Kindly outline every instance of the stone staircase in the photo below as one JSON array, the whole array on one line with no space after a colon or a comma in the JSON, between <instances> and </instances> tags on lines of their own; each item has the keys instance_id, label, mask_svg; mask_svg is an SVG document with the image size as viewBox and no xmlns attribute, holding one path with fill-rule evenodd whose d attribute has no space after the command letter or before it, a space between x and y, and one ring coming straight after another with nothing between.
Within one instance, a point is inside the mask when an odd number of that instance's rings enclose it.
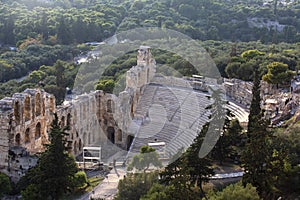
<instances>
[{"instance_id":1,"label":"stone staircase","mask_svg":"<svg viewBox=\"0 0 300 200\"><path fill-rule=\"evenodd\" d=\"M207 94L198 91L194 91L188 88L170 87L155 85L147 85L137 107L133 121L136 127L135 138L130 149L128 156L128 158L139 152L140 148L145 145L152 142L165 142L166 146L165 149L166 157L170 157L178 152L182 148L188 148L204 124L209 120L208 118L210 114L209 110L204 109L213 102L206 97Z\"/></svg>"}]
</instances>

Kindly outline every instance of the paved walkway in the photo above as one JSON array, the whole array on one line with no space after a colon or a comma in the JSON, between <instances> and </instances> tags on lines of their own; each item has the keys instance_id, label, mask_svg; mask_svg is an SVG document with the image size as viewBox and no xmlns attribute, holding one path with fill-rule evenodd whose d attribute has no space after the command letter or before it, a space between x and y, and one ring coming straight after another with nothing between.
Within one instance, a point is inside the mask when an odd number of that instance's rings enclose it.
<instances>
[{"instance_id":1,"label":"paved walkway","mask_svg":"<svg viewBox=\"0 0 300 200\"><path fill-rule=\"evenodd\" d=\"M83 195L79 198L76 200L89 200L93 198L94 199L100 199L112 200L116 194L117 192L117 188L119 180L123 178L126 173L126 169L122 167L117 167L113 169L112 169L110 173L107 176L99 185L95 187L93 191L85 194Z\"/></svg>"}]
</instances>

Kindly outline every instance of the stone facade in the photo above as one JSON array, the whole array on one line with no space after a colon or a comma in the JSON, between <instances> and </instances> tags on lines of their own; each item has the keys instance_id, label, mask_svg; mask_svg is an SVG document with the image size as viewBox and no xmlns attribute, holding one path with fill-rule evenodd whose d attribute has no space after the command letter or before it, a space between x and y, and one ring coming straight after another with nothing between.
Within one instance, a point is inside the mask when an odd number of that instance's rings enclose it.
<instances>
[{"instance_id":1,"label":"stone facade","mask_svg":"<svg viewBox=\"0 0 300 200\"><path fill-rule=\"evenodd\" d=\"M151 57L150 47L142 45L138 51L137 60L137 65L131 68L126 75L126 89L117 96L113 94L104 93L103 91L95 91L88 94L84 94L76 96L64 101L63 105L55 106L55 97L41 89L27 89L22 93L18 93L0 100L0 171L6 173L11 177L13 181L17 181L25 173L27 169L35 165L37 160L36 154L44 151L44 146L48 141L48 133L50 129L54 114L57 113L62 127L67 126L69 127L67 139L70 152L75 155L80 155L84 146L100 146L105 147L107 151L102 153L102 157L110 153L112 146L117 146L123 149L128 149L131 143L130 138L127 131L134 114L139 98L143 93L144 86L149 83L154 76L155 72L155 60Z\"/></svg>"},{"instance_id":2,"label":"stone facade","mask_svg":"<svg viewBox=\"0 0 300 200\"><path fill-rule=\"evenodd\" d=\"M228 97L237 102L247 107L248 108L250 108L252 97L252 90L253 84L252 82L248 82L237 79L224 79L224 83L223 84L225 88L227 97Z\"/></svg>"},{"instance_id":3,"label":"stone facade","mask_svg":"<svg viewBox=\"0 0 300 200\"><path fill-rule=\"evenodd\" d=\"M44 146L48 141L48 132L53 118L53 114L56 110L55 103L55 99L53 95L51 95L40 89L27 89L22 93L16 93L10 98L5 98L0 101L0 123L1 128L0 135L0 170L9 173L14 177L22 174L26 168L33 166L27 163L25 156L30 160L35 160L31 156L44 150ZM26 148L27 153L24 153ZM22 173L20 174L20 169Z\"/></svg>"},{"instance_id":4,"label":"stone facade","mask_svg":"<svg viewBox=\"0 0 300 200\"><path fill-rule=\"evenodd\" d=\"M292 117L298 110L300 106L300 96L299 91L300 79L297 75L291 82L291 86L277 87L276 85L268 84L267 82L261 81L261 107L264 111L265 117L269 119L273 125L280 125L282 121L286 120ZM235 101L249 108L251 103L252 97L252 91L253 83L240 80L236 79L224 79L224 85L226 90L226 94L230 99Z\"/></svg>"}]
</instances>

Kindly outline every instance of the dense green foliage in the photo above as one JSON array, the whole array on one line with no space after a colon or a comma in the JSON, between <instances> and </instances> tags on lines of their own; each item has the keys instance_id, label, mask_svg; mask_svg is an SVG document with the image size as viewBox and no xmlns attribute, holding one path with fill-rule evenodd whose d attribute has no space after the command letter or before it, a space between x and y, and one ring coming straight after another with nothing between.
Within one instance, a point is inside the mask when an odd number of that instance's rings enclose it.
<instances>
[{"instance_id":1,"label":"dense green foliage","mask_svg":"<svg viewBox=\"0 0 300 200\"><path fill-rule=\"evenodd\" d=\"M234 0L230 1L216 0L207 1L205 0L194 0L182 1L167 0L161 1L157 0L129 1L107 0L83 0L71 1L67 0L55 1L45 1L20 0L16 1L2 1L1 6L0 25L0 43L14 44L19 43L28 38L35 38L39 35L45 42L50 43L54 40L58 41L62 44L69 44L74 42L101 41L112 35L117 31L127 30L138 27L163 27L179 31L188 35L195 39L208 40L222 40L241 41L260 40L264 42L295 42L299 41L300 37L298 33L300 29L300 23L299 19L300 13L299 6L296 1L286 5L275 1L266 4L262 1L247 0L243 1Z\"/></svg>"},{"instance_id":2,"label":"dense green foliage","mask_svg":"<svg viewBox=\"0 0 300 200\"><path fill-rule=\"evenodd\" d=\"M118 200L139 200L142 196L146 194L153 184L158 182L158 174L157 172L154 172L150 173L136 173L134 174L130 173L125 176L124 179L120 180L119 184L118 185L118 191L117 195L115 199Z\"/></svg>"},{"instance_id":3,"label":"dense green foliage","mask_svg":"<svg viewBox=\"0 0 300 200\"><path fill-rule=\"evenodd\" d=\"M52 46L39 44L30 44L25 48L19 51L5 51L0 54L0 82L4 82L13 79L22 77L27 75L31 71L39 69L41 65L51 66L59 59L67 61L72 61L75 56L79 54L79 50L75 47L71 46L66 46L56 45Z\"/></svg>"},{"instance_id":4,"label":"dense green foliage","mask_svg":"<svg viewBox=\"0 0 300 200\"><path fill-rule=\"evenodd\" d=\"M232 184L226 187L221 191L214 193L209 194L208 197L209 200L233 200L231 199L240 200L259 200L261 199L258 194L255 187L248 183L245 187L240 183L242 182L237 182L239 183Z\"/></svg>"},{"instance_id":5,"label":"dense green foliage","mask_svg":"<svg viewBox=\"0 0 300 200\"><path fill-rule=\"evenodd\" d=\"M224 160L229 158L237 160L239 156L242 146L242 141L244 137L245 136L241 134L243 129L240 125L237 119L230 120L229 117L233 119L233 115L229 112L231 111L227 111L227 116L225 120L223 129L221 134L216 144L210 153L213 159L219 161L220 165L222 165Z\"/></svg>"},{"instance_id":6,"label":"dense green foliage","mask_svg":"<svg viewBox=\"0 0 300 200\"><path fill-rule=\"evenodd\" d=\"M12 190L12 186L9 178L6 174L0 173L0 198L1 198L3 194L7 194Z\"/></svg>"},{"instance_id":7,"label":"dense green foliage","mask_svg":"<svg viewBox=\"0 0 300 200\"><path fill-rule=\"evenodd\" d=\"M159 161L159 156L155 149L151 147L147 146L142 146L140 150L140 153L134 156L132 159L131 164L130 162L127 168L130 171L134 169L134 168L140 171L143 170L145 173L147 171L152 164L154 167L162 167L162 164L160 160Z\"/></svg>"},{"instance_id":8,"label":"dense green foliage","mask_svg":"<svg viewBox=\"0 0 300 200\"><path fill-rule=\"evenodd\" d=\"M299 175L295 175L299 172L299 165L294 161L295 154L291 153L292 151L287 150L292 148L281 138L274 135L268 121L263 116L263 112L260 107L260 83L261 77L257 67L254 74L254 85L252 90L253 96L251 105L248 125L247 142L242 154L241 161L244 169L243 182L245 186L248 182L249 183L256 187L261 197L268 199L277 198L282 195L286 195L287 196L296 192L298 186L294 187L294 184L299 184ZM292 187L289 186L292 181L294 183ZM288 187L292 188L287 192L286 193ZM297 178L290 178L294 176Z\"/></svg>"},{"instance_id":9,"label":"dense green foliage","mask_svg":"<svg viewBox=\"0 0 300 200\"><path fill-rule=\"evenodd\" d=\"M288 69L288 65L280 62L273 62L268 65L267 64L268 73L263 76L262 79L267 82L273 84L289 84L290 82L290 81L295 74L294 72Z\"/></svg>"},{"instance_id":10,"label":"dense green foliage","mask_svg":"<svg viewBox=\"0 0 300 200\"><path fill-rule=\"evenodd\" d=\"M22 77L43 66L53 66L57 59L72 61L74 57L85 51L90 49L88 45L82 45L76 46L76 44L93 41L102 41L117 32L134 28L152 26L173 29L188 35L195 39L232 41L240 43L228 43L209 41L202 42L202 44L213 58L222 76L227 77L239 78L245 80L252 80L253 65L261 65L267 73L267 65L273 62L281 62L287 64L290 70L298 69L299 47L281 43L275 46L261 44L269 42L292 42L299 41L299 33L300 23L298 18L300 11L296 1L285 4L275 1L271 3L264 3L260 1L240 1L236 0L228 1L217 0L209 1L197 1L193 0L185 1L174 0L154 1L147 0L141 1L92 0L83 0L71 1L67 0L55 1L18 0L18 1L3 0L0 4L0 82ZM163 65L157 70L166 74L180 76L189 76L198 72L188 62L168 52L158 51L153 54L159 64ZM135 64L135 58L126 56L118 61L111 64L105 71L103 80L113 79L115 83L120 80L121 75L129 68ZM1 97L8 96L15 92L19 92L28 87L36 87L36 83L29 81L18 83L14 81L10 81L0 86ZM266 54L262 58L266 61L262 62L240 56L245 50L258 49ZM60 100L63 92L50 83L46 90L52 93L59 90L56 95ZM31 76L32 79L46 77L51 80L48 74L34 72ZM98 84L97 88L111 91L110 87L103 87L103 84ZM8 46L18 46L17 51L10 51ZM241 43L240 41L252 41L260 39L260 42ZM72 88L72 83L67 82L66 86ZM283 25L283 30L275 30ZM94 89L94 82L89 89ZM277 20L280 25L276 25Z\"/></svg>"},{"instance_id":11,"label":"dense green foliage","mask_svg":"<svg viewBox=\"0 0 300 200\"><path fill-rule=\"evenodd\" d=\"M259 42L239 43L233 43L213 41L198 42L205 48L212 57L216 64L220 72L223 77L238 78L245 80L252 80L253 76L252 74L254 66L259 66L264 73L268 73L267 65L273 62L281 62L287 64L290 70L298 70L300 53L298 44L290 44L282 43L275 46L271 45L265 45ZM61 99L63 95L59 95L59 91L56 84L56 75L54 65L56 61L53 61L53 66L40 63L41 67L21 81L11 80L5 83L0 84L0 89L1 93L0 98L11 95L16 92L21 92L29 87L37 87L40 80L43 80L44 89L50 93L54 93L57 98ZM103 89L109 92L113 89L116 94L124 89L124 75L127 70L136 64L136 52L130 52L117 59L108 66L105 66L105 70L102 75L98 85L96 82L91 84L89 89L85 90L89 91L95 88L94 83L97 89ZM157 72L166 75L173 75L178 77L187 76L198 73L196 69L188 62L174 53L164 51L157 49L153 49L152 53L157 63ZM64 74L64 84L59 88L66 87L73 88L74 81L80 65L70 64L64 64L65 69ZM265 54L246 60L246 59L240 55L252 49L258 49ZM80 80L88 79L84 83L88 82L90 75L81 73ZM11 62L18 59L12 57L1 64L7 66L7 62ZM106 82L113 79L114 83L105 85L104 82ZM32 70L26 69L24 72L28 73ZM235 52L233 57L230 56ZM91 77L96 81L96 78ZM104 60L107 58L101 58ZM80 49L85 49L81 47Z\"/></svg>"},{"instance_id":12,"label":"dense green foliage","mask_svg":"<svg viewBox=\"0 0 300 200\"><path fill-rule=\"evenodd\" d=\"M202 143L207 132L209 124L208 123L203 126L201 131L195 139L193 143L178 159L166 166L164 171L160 174L162 183L168 185L172 185L183 194L185 190L186 191L190 191L194 186L199 187L200 193L203 197L205 195L202 188L202 184L208 181L210 176L214 174L213 170L211 166L211 161L208 157L200 158L199 153ZM187 196L186 199L194 199L194 193L191 193L191 195Z\"/></svg>"},{"instance_id":13,"label":"dense green foliage","mask_svg":"<svg viewBox=\"0 0 300 200\"><path fill-rule=\"evenodd\" d=\"M73 157L72 157L67 153L66 142L64 138L66 134L65 128L59 127L58 118L56 114L51 127L49 135L50 143L46 145L46 149L41 155L39 159L38 165L31 169L29 171L19 182L19 187L22 191L23 199L39 199L44 198L59 199L64 193L69 192L86 182L86 177L82 176L82 174L77 174L78 170L77 166Z\"/></svg>"},{"instance_id":14,"label":"dense green foliage","mask_svg":"<svg viewBox=\"0 0 300 200\"><path fill-rule=\"evenodd\" d=\"M100 80L92 83L93 75L100 78L92 69L88 75L84 73L76 77L80 65L66 63L73 62L76 56L83 55L94 48L87 42L96 41L100 42L118 32L143 27L160 27L179 31L199 41L213 59L222 77L237 78L248 81L254 80L253 99L250 112L246 147L240 146L244 138L240 137L240 128L237 122L226 119L220 138L212 152L211 157L199 158L198 153L207 129L206 125L193 144L180 158L166 167L165 171L161 173L163 185L157 183L157 174L128 175L119 185L119 199L197 199L204 194L201 186L213 173L210 163L212 158L222 163L224 158L239 156L239 152L243 147L242 166L246 169L243 182L248 192L239 184L231 186L211 197L213 199L235 199L237 194L245 195L252 194L254 200L257 196L250 184L256 187L260 195L268 199L300 192L299 164L300 156L299 131L294 127L285 131L278 131L275 135L260 109L259 82L260 78L272 84L284 84L289 82L295 71L300 70L300 46L300 7L299 1L285 1L237 0L184 0L124 0L44 0L1 0L0 8L0 98L11 95L31 87L40 87L55 95L59 105L67 92L67 87L72 89L75 78L89 84L83 86L85 90L100 89L106 92L120 92L124 86L124 74L128 69L136 64L136 52L130 52L112 62L104 71ZM24 199L58 198L61 194L81 186L86 180L85 174L76 171L74 160L65 153L62 129L55 124L50 134L51 142L37 166L29 171L19 184ZM190 63L176 54L153 48L152 53L157 63L157 72L165 75L188 76L199 73ZM150 161L145 162L142 151L140 157L136 157L131 167L143 170L147 169ZM1 175L1 193L7 193L10 189L7 178ZM194 51L198 50L187 48L187 43L178 48ZM23 80L11 80L20 78ZM60 167L55 166L59 163Z\"/></svg>"}]
</instances>

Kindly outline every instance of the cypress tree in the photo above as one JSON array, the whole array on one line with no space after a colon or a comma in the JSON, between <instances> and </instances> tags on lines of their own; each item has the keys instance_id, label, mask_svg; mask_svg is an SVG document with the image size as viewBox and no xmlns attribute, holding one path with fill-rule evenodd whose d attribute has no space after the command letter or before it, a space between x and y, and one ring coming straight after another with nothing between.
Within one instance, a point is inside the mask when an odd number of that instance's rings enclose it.
<instances>
[{"instance_id":1,"label":"cypress tree","mask_svg":"<svg viewBox=\"0 0 300 200\"><path fill-rule=\"evenodd\" d=\"M254 73L254 85L252 91L253 96L251 104L249 118L247 136L247 142L241 158L242 164L244 171L243 181L244 185L250 183L257 188L258 192L262 195L263 193L271 190L272 186L272 178L270 162L272 157L271 138L271 133L269 129L269 124L267 120L263 118L263 113L260 106L260 78L257 69Z\"/></svg>"},{"instance_id":2,"label":"cypress tree","mask_svg":"<svg viewBox=\"0 0 300 200\"><path fill-rule=\"evenodd\" d=\"M60 127L59 124L57 115L55 113L55 117L52 123L51 129L49 135L49 139L50 143L46 145L46 149L41 155L38 164L33 168L28 171L25 176L21 179L19 183L19 187L22 191L23 199L27 200L28 199L32 200L35 199L49 199L56 200L60 198L63 194L74 189L74 179L75 175L78 170L74 158L70 156L67 152L65 136L68 134L65 131L67 127ZM27 188L24 190L22 189Z\"/></svg>"}]
</instances>

